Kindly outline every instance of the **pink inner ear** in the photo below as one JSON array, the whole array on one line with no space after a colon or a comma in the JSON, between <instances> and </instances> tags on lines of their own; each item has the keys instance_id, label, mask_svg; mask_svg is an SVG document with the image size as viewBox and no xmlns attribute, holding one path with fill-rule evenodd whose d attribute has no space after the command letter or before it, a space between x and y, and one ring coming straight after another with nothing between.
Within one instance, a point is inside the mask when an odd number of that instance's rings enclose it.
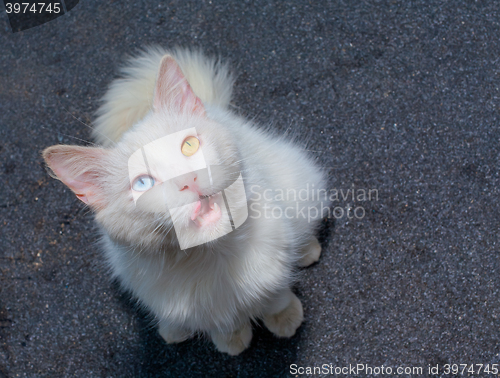
<instances>
[{"instance_id":1,"label":"pink inner ear","mask_svg":"<svg viewBox=\"0 0 500 378\"><path fill-rule=\"evenodd\" d=\"M192 114L205 115L205 110L201 101L196 95L187 81L179 66L173 57L167 55L162 59L156 83L154 98L154 108L156 111L164 109L173 109L179 111L186 111Z\"/></svg>"},{"instance_id":2,"label":"pink inner ear","mask_svg":"<svg viewBox=\"0 0 500 378\"><path fill-rule=\"evenodd\" d=\"M99 209L105 206L105 197L98 178L99 175L105 174L104 159L106 152L104 149L98 148L60 145L49 147L42 153L47 164L57 177L73 191L79 199L95 209Z\"/></svg>"},{"instance_id":3,"label":"pink inner ear","mask_svg":"<svg viewBox=\"0 0 500 378\"><path fill-rule=\"evenodd\" d=\"M54 171L64 184L65 184L74 192L78 199L79 199L88 205L94 207L99 207L98 205L103 203L99 195L100 189L96 183L88 177L88 174L84 174L80 175L75 178L71 177L71 175L61 170L54 170Z\"/></svg>"}]
</instances>

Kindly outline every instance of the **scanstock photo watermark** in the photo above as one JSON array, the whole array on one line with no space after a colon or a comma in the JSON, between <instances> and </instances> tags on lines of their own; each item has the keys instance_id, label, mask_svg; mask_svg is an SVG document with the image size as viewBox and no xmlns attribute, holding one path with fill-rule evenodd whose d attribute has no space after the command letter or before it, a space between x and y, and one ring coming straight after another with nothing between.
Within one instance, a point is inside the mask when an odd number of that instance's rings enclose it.
<instances>
[{"instance_id":1,"label":"scanstock photo watermark","mask_svg":"<svg viewBox=\"0 0 500 378\"><path fill-rule=\"evenodd\" d=\"M499 364L467 363L428 364L427 366L389 366L381 365L377 366L364 363L350 364L341 366L332 364L325 364L314 366L301 366L297 364L290 364L290 374L296 377L300 376L319 376L324 375L344 377L361 376L387 376L422 377L427 376L438 377L436 376L444 377L469 376L481 377L498 376L499 372Z\"/></svg>"},{"instance_id":2,"label":"scanstock photo watermark","mask_svg":"<svg viewBox=\"0 0 500 378\"><path fill-rule=\"evenodd\" d=\"M311 221L319 218L352 219L363 219L366 215L366 203L379 200L379 190L372 188L360 188L352 184L350 188L329 189L317 188L312 184L307 184L301 189L264 189L258 185L252 185L249 189L250 196L249 201L249 217L253 219L266 218L280 218L284 217L290 219L296 218L307 219Z\"/></svg>"}]
</instances>

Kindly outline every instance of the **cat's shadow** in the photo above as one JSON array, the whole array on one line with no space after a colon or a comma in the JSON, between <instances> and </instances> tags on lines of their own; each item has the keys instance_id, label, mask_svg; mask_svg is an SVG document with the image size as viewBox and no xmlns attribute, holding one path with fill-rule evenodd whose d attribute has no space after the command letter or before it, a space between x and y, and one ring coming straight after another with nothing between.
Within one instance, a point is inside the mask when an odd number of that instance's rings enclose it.
<instances>
[{"instance_id":1,"label":"cat's shadow","mask_svg":"<svg viewBox=\"0 0 500 378\"><path fill-rule=\"evenodd\" d=\"M331 240L335 223L334 218L328 217L322 218L322 220L317 230L317 239L321 246L323 251L328 250ZM332 210L333 212L333 205Z\"/></svg>"}]
</instances>

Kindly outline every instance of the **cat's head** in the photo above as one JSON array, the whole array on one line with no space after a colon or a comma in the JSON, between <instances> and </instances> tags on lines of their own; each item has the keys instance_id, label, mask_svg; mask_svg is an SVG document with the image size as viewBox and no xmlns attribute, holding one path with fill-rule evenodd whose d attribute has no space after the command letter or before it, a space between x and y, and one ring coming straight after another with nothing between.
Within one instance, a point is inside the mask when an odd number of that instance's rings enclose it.
<instances>
[{"instance_id":1,"label":"cat's head","mask_svg":"<svg viewBox=\"0 0 500 378\"><path fill-rule=\"evenodd\" d=\"M179 246L183 249L212 241L234 229L237 218L246 218L246 199L242 178L237 143L224 125L208 117L205 107L192 90L180 68L172 57L166 55L161 62L155 88L152 111L123 136L121 140L112 148L87 147L60 145L49 147L43 153L44 159L56 177L69 187L78 197L95 211L96 219L113 239L142 248L160 248L170 245Z\"/></svg>"}]
</instances>

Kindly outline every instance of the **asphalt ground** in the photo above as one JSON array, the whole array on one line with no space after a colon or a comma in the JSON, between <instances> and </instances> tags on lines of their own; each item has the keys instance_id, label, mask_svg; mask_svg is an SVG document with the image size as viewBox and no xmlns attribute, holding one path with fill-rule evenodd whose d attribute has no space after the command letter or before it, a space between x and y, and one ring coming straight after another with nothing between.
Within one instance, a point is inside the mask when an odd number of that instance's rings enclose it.
<instances>
[{"instance_id":1,"label":"asphalt ground","mask_svg":"<svg viewBox=\"0 0 500 378\"><path fill-rule=\"evenodd\" d=\"M500 364L499 218L500 1L198 1L82 1L66 15L34 28L12 34L5 12L0 15L0 377L277 377L302 376L297 367L365 365L372 368L390 367L395 377L460 377L446 370L445 364L467 364L466 377L472 364L489 364L489 374L475 365L474 377L493 377L493 364ZM360 208L357 218L339 211L321 226L320 236L324 249L320 262L303 271L294 289L304 305L305 321L294 338L279 340L258 324L250 348L236 358L218 353L210 342L200 338L167 347L151 325L151 318L110 280L97 244L98 236L90 213L62 184L48 176L41 161L41 150L56 143L87 144L90 139L90 127L100 99L126 56L149 44L195 46L230 61L237 76L234 99L235 110L284 132L291 130L309 140L308 149L328 171L331 190L372 190L373 198L363 201L340 197L334 204L340 208ZM382 376L361 371L336 374L331 376L346 377ZM423 368L422 372L396 375L396 367Z\"/></svg>"}]
</instances>

